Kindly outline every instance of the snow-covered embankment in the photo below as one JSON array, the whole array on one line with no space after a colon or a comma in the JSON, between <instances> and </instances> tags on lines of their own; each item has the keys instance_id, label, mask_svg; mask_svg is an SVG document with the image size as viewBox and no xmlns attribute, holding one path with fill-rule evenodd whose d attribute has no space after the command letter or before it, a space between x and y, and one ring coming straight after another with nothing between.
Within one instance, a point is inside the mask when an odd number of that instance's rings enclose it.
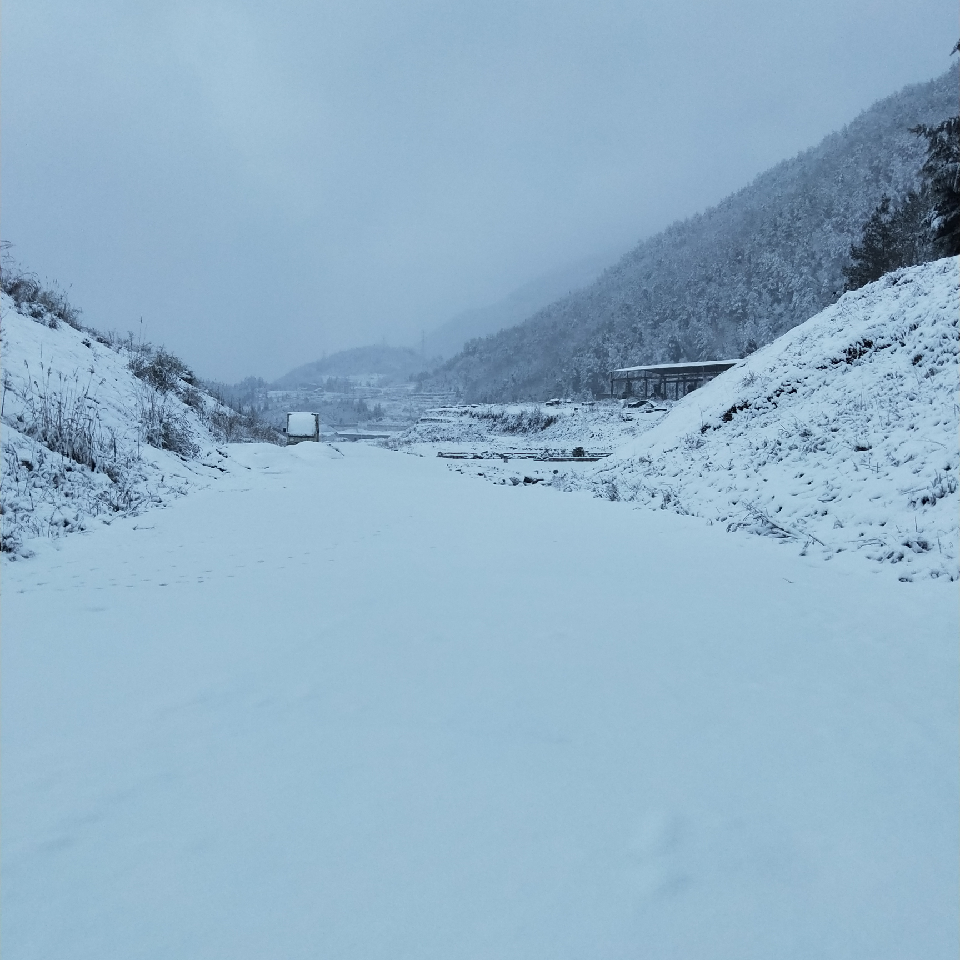
<instances>
[{"instance_id":1,"label":"snow-covered embankment","mask_svg":"<svg viewBox=\"0 0 960 960\"><path fill-rule=\"evenodd\" d=\"M162 351L149 357L117 339L68 325L42 313L35 317L19 312L11 297L0 293L0 345L3 354L2 407L2 482L0 486L3 552L10 557L29 555L42 539L85 529L96 519L107 523L115 515L135 513L161 503L228 470L229 459L210 429L220 405L194 385L175 377L183 365ZM147 378L135 376L130 361L154 362L160 356L156 373L170 380L159 389Z\"/></svg>"},{"instance_id":2,"label":"snow-covered embankment","mask_svg":"<svg viewBox=\"0 0 960 960\"><path fill-rule=\"evenodd\" d=\"M612 499L636 501L791 540L828 556L855 550L872 560L896 564L901 578L958 576L958 312L960 305L957 259L950 258L897 272L850 294L742 362L734 369L678 403L660 423L584 476L558 474L555 484L562 489L588 488Z\"/></svg>"}]
</instances>

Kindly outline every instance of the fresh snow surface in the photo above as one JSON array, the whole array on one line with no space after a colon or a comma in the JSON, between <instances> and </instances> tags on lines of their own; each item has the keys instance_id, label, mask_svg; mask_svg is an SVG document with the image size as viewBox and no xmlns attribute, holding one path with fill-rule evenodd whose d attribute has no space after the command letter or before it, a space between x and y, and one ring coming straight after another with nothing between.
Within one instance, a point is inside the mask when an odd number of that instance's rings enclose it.
<instances>
[{"instance_id":1,"label":"fresh snow surface","mask_svg":"<svg viewBox=\"0 0 960 960\"><path fill-rule=\"evenodd\" d=\"M847 550L892 565L901 578L958 576L958 476L960 472L958 386L958 316L960 312L960 279L956 257L901 270L844 297L674 406L661 423L592 471L586 483L603 492L794 540L823 557Z\"/></svg>"},{"instance_id":2,"label":"fresh snow surface","mask_svg":"<svg viewBox=\"0 0 960 960\"><path fill-rule=\"evenodd\" d=\"M0 343L3 367L2 444L2 502L5 546L14 546L14 555L23 555L42 547L43 538L85 529L97 522L111 522L116 513L137 513L204 485L231 468L226 448L216 442L196 411L171 393L162 396L131 373L127 355L99 341L91 331L79 331L61 322L55 329L19 313L8 296L0 293ZM28 434L29 424L45 412L52 419L88 426L90 432L111 449L103 469L91 470L52 452ZM143 417L161 407L177 423L195 456L186 458L143 442Z\"/></svg>"},{"instance_id":3,"label":"fresh snow surface","mask_svg":"<svg viewBox=\"0 0 960 960\"><path fill-rule=\"evenodd\" d=\"M30 561L4 566L2 677L3 946L5 958L113 958L568 958L954 958L958 946L957 602L954 588L940 580L900 585L846 554L826 564L758 537L731 536L701 520L534 486L501 486L453 475L438 461L357 445L302 444L287 448L251 444L235 451L239 470L161 510L53 542Z\"/></svg>"}]
</instances>

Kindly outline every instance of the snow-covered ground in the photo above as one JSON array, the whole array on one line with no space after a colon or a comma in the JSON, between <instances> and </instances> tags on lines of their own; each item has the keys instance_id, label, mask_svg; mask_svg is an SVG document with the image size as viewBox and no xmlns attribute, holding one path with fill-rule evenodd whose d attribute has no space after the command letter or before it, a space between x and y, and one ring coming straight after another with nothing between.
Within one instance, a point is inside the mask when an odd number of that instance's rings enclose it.
<instances>
[{"instance_id":1,"label":"snow-covered ground","mask_svg":"<svg viewBox=\"0 0 960 960\"><path fill-rule=\"evenodd\" d=\"M207 399L149 392L122 351L62 324L56 331L3 307L3 526L32 558L2 567L3 949L10 957L421 957L936 958L956 956L958 911L957 636L957 441L957 261L944 261L902 272L849 296L665 412L573 403L439 409L392 444L419 457L361 444L216 445L201 414ZM60 457L36 438L52 415L97 462ZM143 443L144 430L165 421L178 452ZM531 460L532 453L570 454L614 452L595 463ZM728 527L754 529L799 546L726 533ZM490 459L446 461L436 451L482 453Z\"/></svg>"},{"instance_id":2,"label":"snow-covered ground","mask_svg":"<svg viewBox=\"0 0 960 960\"><path fill-rule=\"evenodd\" d=\"M570 401L553 400L543 403L522 403L489 405L449 406L426 411L418 423L390 442L390 448L422 455L433 455L438 451L467 451L496 454L521 452L568 454L580 446L587 452L608 453L648 429L661 419L669 404L646 404L639 408L628 408L618 401Z\"/></svg>"},{"instance_id":3,"label":"snow-covered ground","mask_svg":"<svg viewBox=\"0 0 960 960\"><path fill-rule=\"evenodd\" d=\"M667 402L627 406L624 402L611 400L595 402L553 400L542 403L446 406L427 411L417 424L383 444L387 448L423 457L444 456L451 471L504 484L555 482L563 475L565 488L571 488L578 479L590 474L590 465L648 430L661 420L671 405Z\"/></svg>"},{"instance_id":4,"label":"snow-covered ground","mask_svg":"<svg viewBox=\"0 0 960 960\"><path fill-rule=\"evenodd\" d=\"M587 489L602 497L694 515L730 528L771 535L827 560L845 551L885 565L901 579L936 577L958 578L958 494L960 410L958 406L958 314L960 310L960 277L956 258L899 271L850 294L673 406L666 415L603 405L559 412L562 419L546 430L526 431L519 441L497 429L497 408L477 408L448 417L450 422L423 423L400 438L399 448L426 455L458 446L479 451L517 446L591 445L596 427L599 444L615 448L613 455L594 465L495 461L459 462L450 468L502 482L542 481L562 490ZM553 430L564 442L548 439Z\"/></svg>"},{"instance_id":5,"label":"snow-covered ground","mask_svg":"<svg viewBox=\"0 0 960 960\"><path fill-rule=\"evenodd\" d=\"M195 407L183 402L174 391L161 393L132 373L129 364L131 352L97 338L96 333L59 323L55 328L18 312L9 296L0 293L0 348L2 352L2 481L3 549L14 556L28 555L39 539L85 529L123 514L137 513L204 485L230 468L227 449L216 441L202 416L215 402L194 388L189 391ZM65 447L73 451L73 456L61 454ZM150 444L164 442L171 450Z\"/></svg>"},{"instance_id":6,"label":"snow-covered ground","mask_svg":"<svg viewBox=\"0 0 960 960\"><path fill-rule=\"evenodd\" d=\"M531 486L505 487L450 474L443 462L363 446L303 444L287 448L253 445L234 451L239 469L161 510L56 541L30 560L3 569L3 954L16 960L153 957L524 958L953 958L958 947L957 596L943 581L900 584L847 554L827 564L759 537L732 536L695 518Z\"/></svg>"}]
</instances>

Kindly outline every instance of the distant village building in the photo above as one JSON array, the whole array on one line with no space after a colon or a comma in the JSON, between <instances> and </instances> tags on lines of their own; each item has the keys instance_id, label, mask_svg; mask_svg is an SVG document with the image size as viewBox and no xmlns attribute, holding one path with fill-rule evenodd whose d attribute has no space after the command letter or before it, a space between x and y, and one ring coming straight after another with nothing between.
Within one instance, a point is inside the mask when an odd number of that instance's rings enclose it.
<instances>
[{"instance_id":1,"label":"distant village building","mask_svg":"<svg viewBox=\"0 0 960 960\"><path fill-rule=\"evenodd\" d=\"M287 417L286 433L288 445L304 441L320 442L320 414L310 412L288 412Z\"/></svg>"},{"instance_id":2,"label":"distant village building","mask_svg":"<svg viewBox=\"0 0 960 960\"><path fill-rule=\"evenodd\" d=\"M738 360L723 360L692 363L677 363L621 368L611 372L611 395L615 397L635 397L641 399L670 399L677 400L708 382L736 364Z\"/></svg>"}]
</instances>

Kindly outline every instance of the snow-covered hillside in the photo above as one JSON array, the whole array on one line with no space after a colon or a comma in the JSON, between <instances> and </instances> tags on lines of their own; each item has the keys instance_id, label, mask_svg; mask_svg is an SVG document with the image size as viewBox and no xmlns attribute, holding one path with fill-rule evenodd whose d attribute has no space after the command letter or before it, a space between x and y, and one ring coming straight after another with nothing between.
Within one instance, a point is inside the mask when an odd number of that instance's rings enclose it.
<instances>
[{"instance_id":1,"label":"snow-covered hillside","mask_svg":"<svg viewBox=\"0 0 960 960\"><path fill-rule=\"evenodd\" d=\"M221 408L198 388L176 378L178 361L161 352L154 355L173 363L160 371L175 381L167 390L133 374L131 360L145 355L130 344L74 327L39 312L37 318L19 312L11 297L0 293L0 345L3 357L2 408L2 479L0 483L4 552L13 557L29 554L32 540L84 529L96 519L107 523L118 514L134 513L204 484L230 467L227 455L210 430L211 417Z\"/></svg>"},{"instance_id":2,"label":"snow-covered hillside","mask_svg":"<svg viewBox=\"0 0 960 960\"><path fill-rule=\"evenodd\" d=\"M854 550L870 559L896 564L902 580L922 576L958 577L958 317L960 294L957 259L949 258L891 274L843 298L674 406L661 422L585 475L558 474L554 482L560 489L590 488L612 499L634 500L789 539L829 555Z\"/></svg>"}]
</instances>

